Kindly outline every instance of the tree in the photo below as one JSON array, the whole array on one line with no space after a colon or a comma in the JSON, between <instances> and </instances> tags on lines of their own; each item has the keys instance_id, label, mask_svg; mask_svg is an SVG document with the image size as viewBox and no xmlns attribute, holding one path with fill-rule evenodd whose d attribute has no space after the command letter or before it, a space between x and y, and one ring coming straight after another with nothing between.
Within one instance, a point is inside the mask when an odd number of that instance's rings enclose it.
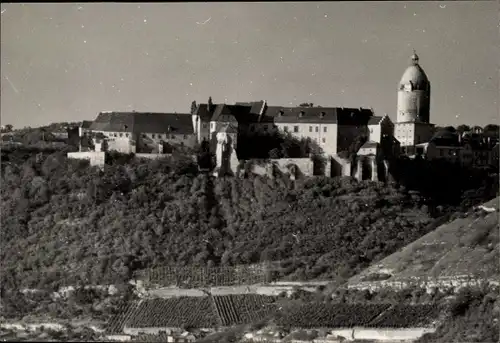
<instances>
[{"instance_id":1,"label":"tree","mask_svg":"<svg viewBox=\"0 0 500 343\"><path fill-rule=\"evenodd\" d=\"M8 132L12 132L13 129L13 125L9 124L7 124L7 126L6 124L2 130L2 132L6 133Z\"/></svg>"},{"instance_id":2,"label":"tree","mask_svg":"<svg viewBox=\"0 0 500 343\"><path fill-rule=\"evenodd\" d=\"M500 133L499 126L500 125L493 124L489 124L484 127L484 134L488 136L493 136L498 137L499 133Z\"/></svg>"},{"instance_id":3,"label":"tree","mask_svg":"<svg viewBox=\"0 0 500 343\"><path fill-rule=\"evenodd\" d=\"M461 125L459 125L456 129L456 130L458 133L462 133L467 132L471 130L470 126L463 124Z\"/></svg>"}]
</instances>

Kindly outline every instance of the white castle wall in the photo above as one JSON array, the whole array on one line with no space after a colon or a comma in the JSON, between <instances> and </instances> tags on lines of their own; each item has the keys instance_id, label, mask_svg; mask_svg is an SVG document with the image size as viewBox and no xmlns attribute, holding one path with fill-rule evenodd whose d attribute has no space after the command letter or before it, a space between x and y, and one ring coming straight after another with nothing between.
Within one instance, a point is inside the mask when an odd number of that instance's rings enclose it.
<instances>
[{"instance_id":1,"label":"white castle wall","mask_svg":"<svg viewBox=\"0 0 500 343\"><path fill-rule=\"evenodd\" d=\"M347 340L373 340L389 342L392 341L413 341L428 333L433 333L436 328L413 328L391 329L353 328L351 329L339 329L331 331L331 337L339 336L344 338Z\"/></svg>"},{"instance_id":2,"label":"white castle wall","mask_svg":"<svg viewBox=\"0 0 500 343\"><path fill-rule=\"evenodd\" d=\"M301 174L305 176L313 176L314 162L309 158L284 158L282 159L271 159L259 164L256 160L249 160L250 162L255 161L252 165L250 172L255 174L262 175L268 175L273 165L281 172L286 174L290 174L290 170L286 167L289 165L296 165Z\"/></svg>"}]
</instances>

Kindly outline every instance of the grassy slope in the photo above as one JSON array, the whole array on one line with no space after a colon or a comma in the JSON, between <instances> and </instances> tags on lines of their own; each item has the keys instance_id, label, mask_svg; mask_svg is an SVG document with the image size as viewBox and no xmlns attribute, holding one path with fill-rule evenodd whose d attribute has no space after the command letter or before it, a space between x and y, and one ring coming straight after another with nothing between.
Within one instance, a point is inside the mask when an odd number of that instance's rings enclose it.
<instances>
[{"instance_id":1,"label":"grassy slope","mask_svg":"<svg viewBox=\"0 0 500 343\"><path fill-rule=\"evenodd\" d=\"M390 281L416 276L421 277L431 277L475 275L497 280L500 275L498 267L499 254L500 250L498 225L499 221L499 215L498 211L500 197L483 204L487 207L496 208L497 212L489 213L479 212L471 212L444 225L429 233L379 262L350 279L349 283L354 284L360 281L365 277L369 278L371 274L379 272L391 274Z\"/></svg>"}]
</instances>

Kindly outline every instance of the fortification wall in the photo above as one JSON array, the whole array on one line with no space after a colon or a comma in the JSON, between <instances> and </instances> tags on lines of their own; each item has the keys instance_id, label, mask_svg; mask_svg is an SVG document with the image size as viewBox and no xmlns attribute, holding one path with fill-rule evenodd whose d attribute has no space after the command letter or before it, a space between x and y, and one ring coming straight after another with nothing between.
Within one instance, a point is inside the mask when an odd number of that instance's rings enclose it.
<instances>
[{"instance_id":1,"label":"fortification wall","mask_svg":"<svg viewBox=\"0 0 500 343\"><path fill-rule=\"evenodd\" d=\"M272 168L276 168L280 172L286 174L292 173L288 167L292 165L296 166L298 170L298 174L305 176L312 176L314 172L314 162L309 158L283 158L283 159L257 160L249 160L244 162L252 164L251 165L249 172L260 175L270 175Z\"/></svg>"},{"instance_id":2,"label":"fortification wall","mask_svg":"<svg viewBox=\"0 0 500 343\"><path fill-rule=\"evenodd\" d=\"M135 156L137 158L157 159L166 158L164 157L169 157L173 154L168 154L150 153L136 153Z\"/></svg>"}]
</instances>

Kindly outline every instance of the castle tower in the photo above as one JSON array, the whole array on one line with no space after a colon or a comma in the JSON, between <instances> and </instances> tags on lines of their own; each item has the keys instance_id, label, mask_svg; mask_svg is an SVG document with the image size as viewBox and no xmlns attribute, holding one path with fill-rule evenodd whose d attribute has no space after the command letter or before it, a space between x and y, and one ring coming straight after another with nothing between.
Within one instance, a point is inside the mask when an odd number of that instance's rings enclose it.
<instances>
[{"instance_id":1,"label":"castle tower","mask_svg":"<svg viewBox=\"0 0 500 343\"><path fill-rule=\"evenodd\" d=\"M237 129L230 125L226 125L216 135L217 139L216 156L216 166L214 176L234 175L236 171L239 162L236 151L237 147Z\"/></svg>"},{"instance_id":2,"label":"castle tower","mask_svg":"<svg viewBox=\"0 0 500 343\"><path fill-rule=\"evenodd\" d=\"M419 64L419 57L415 52L411 57L410 65L408 67L405 71L399 83L398 91L397 116L397 122L413 122L417 121L425 123L429 123L430 115L430 83L426 74Z\"/></svg>"},{"instance_id":3,"label":"castle tower","mask_svg":"<svg viewBox=\"0 0 500 343\"><path fill-rule=\"evenodd\" d=\"M415 51L411 57L409 65L403 74L398 86L397 115L397 121L395 127L395 136L400 142L402 146L411 146L428 141L432 133L432 124L430 124L430 83L426 74L419 64L419 58Z\"/></svg>"}]
</instances>

